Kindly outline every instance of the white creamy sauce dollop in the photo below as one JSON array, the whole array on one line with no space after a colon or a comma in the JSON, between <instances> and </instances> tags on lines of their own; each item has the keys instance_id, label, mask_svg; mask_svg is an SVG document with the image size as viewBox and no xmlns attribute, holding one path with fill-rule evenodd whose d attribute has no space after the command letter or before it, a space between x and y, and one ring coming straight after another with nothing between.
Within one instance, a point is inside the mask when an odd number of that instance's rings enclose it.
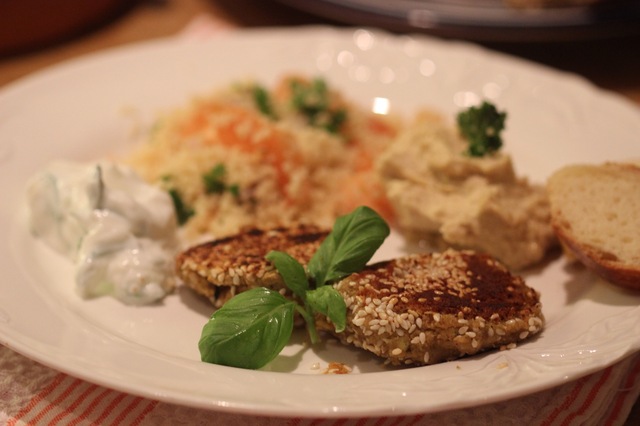
<instances>
[{"instance_id":1,"label":"white creamy sauce dollop","mask_svg":"<svg viewBox=\"0 0 640 426\"><path fill-rule=\"evenodd\" d=\"M173 290L175 283L174 272L174 256L177 249L176 222L174 206L168 193L143 181L133 170L125 166L107 162L89 165L66 162L55 162L30 180L27 190L27 200L30 211L30 226L33 234L74 262L76 266L76 290L81 297L90 298L105 295L112 295L127 304L138 305L156 302Z\"/></svg>"}]
</instances>

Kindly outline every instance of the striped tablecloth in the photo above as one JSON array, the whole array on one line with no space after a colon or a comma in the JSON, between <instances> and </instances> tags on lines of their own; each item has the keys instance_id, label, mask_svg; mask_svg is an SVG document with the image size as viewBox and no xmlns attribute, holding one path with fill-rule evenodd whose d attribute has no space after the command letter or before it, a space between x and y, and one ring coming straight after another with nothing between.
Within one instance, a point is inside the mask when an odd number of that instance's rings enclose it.
<instances>
[{"instance_id":1,"label":"striped tablecloth","mask_svg":"<svg viewBox=\"0 0 640 426\"><path fill-rule=\"evenodd\" d=\"M545 391L500 403L447 412L397 417L369 418L275 418L225 412L215 412L161 402L119 392L72 377L44 366L0 345L0 423L10 426L29 425L173 425L258 425L321 426L458 425L542 425L546 426L565 425L624 425L634 404L640 393L640 354L635 354L602 371ZM228 24L204 16L194 20L179 36L194 39L210 37L229 28Z\"/></svg>"},{"instance_id":2,"label":"striped tablecloth","mask_svg":"<svg viewBox=\"0 0 640 426\"><path fill-rule=\"evenodd\" d=\"M602 426L624 425L631 410L640 393L640 354L635 354L614 365L599 372L542 392L499 403L448 412L397 417L347 419L341 418L324 419L312 418L278 418L210 411L170 404L123 393L90 383L51 369L28 359L4 346L0 346L0 423L9 426L34 425L73 425L78 426L101 425L225 425L352 426L427 425L537 425L552 426L595 425Z\"/></svg>"}]
</instances>

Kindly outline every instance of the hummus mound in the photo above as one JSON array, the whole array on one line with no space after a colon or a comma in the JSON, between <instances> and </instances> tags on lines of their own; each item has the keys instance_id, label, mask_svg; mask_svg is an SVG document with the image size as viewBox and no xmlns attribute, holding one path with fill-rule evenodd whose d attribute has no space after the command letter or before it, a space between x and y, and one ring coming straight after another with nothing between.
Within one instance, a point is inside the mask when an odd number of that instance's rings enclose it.
<instances>
[{"instance_id":1,"label":"hummus mound","mask_svg":"<svg viewBox=\"0 0 640 426\"><path fill-rule=\"evenodd\" d=\"M471 157L465 154L467 144L454 129L438 122L422 120L415 123L388 148L379 159L378 167L388 197L394 209L398 226L407 239L445 246L471 249L492 255L513 269L523 269L540 261L549 249L557 243L550 222L549 204L544 187L529 184L526 179L516 177L510 157L500 152L484 157Z\"/></svg>"}]
</instances>

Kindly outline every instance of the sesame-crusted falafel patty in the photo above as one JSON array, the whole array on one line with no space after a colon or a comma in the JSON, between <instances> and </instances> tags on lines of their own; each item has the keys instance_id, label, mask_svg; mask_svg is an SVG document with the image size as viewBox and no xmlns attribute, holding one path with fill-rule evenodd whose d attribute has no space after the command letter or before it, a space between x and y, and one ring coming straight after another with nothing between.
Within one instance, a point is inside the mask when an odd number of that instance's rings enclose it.
<instances>
[{"instance_id":1,"label":"sesame-crusted falafel patty","mask_svg":"<svg viewBox=\"0 0 640 426\"><path fill-rule=\"evenodd\" d=\"M347 329L341 333L335 333L332 325L323 318L318 318L318 327L332 332L344 343L360 347L386 359L388 363L395 365L427 365L455 359L495 348L510 348L519 342L541 331L544 323L539 296L536 291L526 285L522 278L513 275L499 262L488 256L466 251L448 250L442 253L412 255L371 265L361 272L353 274L335 284L335 288L344 296L347 306Z\"/></svg>"},{"instance_id":2,"label":"sesame-crusted falafel patty","mask_svg":"<svg viewBox=\"0 0 640 426\"><path fill-rule=\"evenodd\" d=\"M280 275L272 264L264 258L272 250L276 250L286 252L302 264L306 265L329 232L316 226L306 225L291 226L266 230L253 228L232 236L208 242L192 247L178 255L176 261L177 274L185 284L197 293L207 297L217 309L236 294L254 287L264 287L279 291L285 291L285 286Z\"/></svg>"}]
</instances>

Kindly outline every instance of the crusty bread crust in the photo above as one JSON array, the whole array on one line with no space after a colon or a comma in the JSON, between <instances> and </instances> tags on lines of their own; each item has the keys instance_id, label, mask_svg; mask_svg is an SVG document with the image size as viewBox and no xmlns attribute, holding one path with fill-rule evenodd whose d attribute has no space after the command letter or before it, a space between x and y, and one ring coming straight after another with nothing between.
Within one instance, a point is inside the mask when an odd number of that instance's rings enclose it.
<instances>
[{"instance_id":1,"label":"crusty bread crust","mask_svg":"<svg viewBox=\"0 0 640 426\"><path fill-rule=\"evenodd\" d=\"M607 163L600 165L575 165L562 168L550 177L547 184L551 205L552 226L561 243L571 254L588 268L608 282L629 289L640 290L640 168L632 164Z\"/></svg>"},{"instance_id":2,"label":"crusty bread crust","mask_svg":"<svg viewBox=\"0 0 640 426\"><path fill-rule=\"evenodd\" d=\"M562 240L564 246L568 248L575 257L588 268L608 282L628 289L640 291L640 266L636 265L628 265L618 261L614 256L595 247L582 244L576 241L573 236L566 233L564 229L559 228L557 232L558 238Z\"/></svg>"},{"instance_id":3,"label":"crusty bread crust","mask_svg":"<svg viewBox=\"0 0 640 426\"><path fill-rule=\"evenodd\" d=\"M468 251L448 250L442 253L412 255L371 265L361 272L353 274L333 286L344 296L347 306L347 326L344 332L336 333L332 325L322 318L318 318L318 328L331 332L344 343L365 349L383 358L392 365L427 365L455 359L495 348L508 348L542 330L544 322L539 295L519 277L513 275L500 263L491 257Z\"/></svg>"}]
</instances>

